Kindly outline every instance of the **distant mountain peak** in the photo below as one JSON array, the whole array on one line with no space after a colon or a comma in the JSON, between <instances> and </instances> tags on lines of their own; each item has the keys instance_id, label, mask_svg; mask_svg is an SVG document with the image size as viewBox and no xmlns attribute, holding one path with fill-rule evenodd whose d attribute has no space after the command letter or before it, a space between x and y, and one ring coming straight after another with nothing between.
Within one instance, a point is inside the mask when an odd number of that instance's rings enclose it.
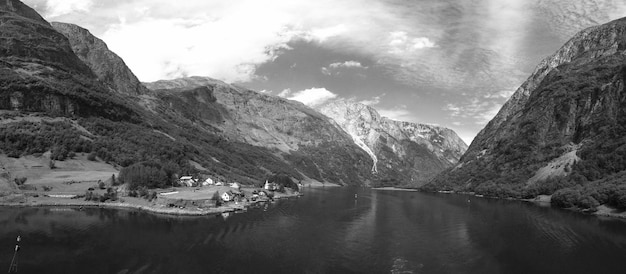
<instances>
[{"instance_id":1,"label":"distant mountain peak","mask_svg":"<svg viewBox=\"0 0 626 274\"><path fill-rule=\"evenodd\" d=\"M347 133L351 136L355 144L363 149L373 160L372 172L376 173L380 170L396 169L412 185L420 185L426 182L442 170L455 164L468 147L452 130L439 126L394 120L381 116L375 108L349 99L339 99L317 107L320 112L331 118Z\"/></svg>"}]
</instances>

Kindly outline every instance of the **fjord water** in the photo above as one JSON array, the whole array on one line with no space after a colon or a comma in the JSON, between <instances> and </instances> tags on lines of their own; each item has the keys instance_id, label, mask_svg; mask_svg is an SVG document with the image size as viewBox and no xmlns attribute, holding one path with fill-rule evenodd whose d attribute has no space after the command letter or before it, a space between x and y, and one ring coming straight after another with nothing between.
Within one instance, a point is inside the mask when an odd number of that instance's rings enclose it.
<instances>
[{"instance_id":1,"label":"fjord water","mask_svg":"<svg viewBox=\"0 0 626 274\"><path fill-rule=\"evenodd\" d=\"M0 208L0 266L8 269L17 235L22 235L22 248L19 255L19 273L623 273L626 269L626 224L623 220L603 219L516 201L493 200L466 196L407 192L376 191L368 189L346 188L307 189L304 197L280 201L229 216L181 217L163 216L130 210L58 208Z\"/></svg>"}]
</instances>

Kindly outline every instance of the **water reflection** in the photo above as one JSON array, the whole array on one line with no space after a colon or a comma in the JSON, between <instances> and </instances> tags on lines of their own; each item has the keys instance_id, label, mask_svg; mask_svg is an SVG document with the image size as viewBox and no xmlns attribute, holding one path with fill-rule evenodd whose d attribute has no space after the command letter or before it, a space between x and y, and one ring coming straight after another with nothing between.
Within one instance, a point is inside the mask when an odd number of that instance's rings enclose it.
<instances>
[{"instance_id":1,"label":"water reflection","mask_svg":"<svg viewBox=\"0 0 626 274\"><path fill-rule=\"evenodd\" d=\"M397 192L379 192L366 189L347 189L307 189L306 196L299 199L283 200L249 209L246 213L200 217L175 217L128 210L57 208L0 208L0 247L0 266L8 264L16 235L22 235L21 270L27 273L184 273L226 272L237 273L278 272L283 273L580 273L621 273L626 265L626 224L619 220L603 219L512 201L493 200L463 196Z\"/></svg>"}]
</instances>

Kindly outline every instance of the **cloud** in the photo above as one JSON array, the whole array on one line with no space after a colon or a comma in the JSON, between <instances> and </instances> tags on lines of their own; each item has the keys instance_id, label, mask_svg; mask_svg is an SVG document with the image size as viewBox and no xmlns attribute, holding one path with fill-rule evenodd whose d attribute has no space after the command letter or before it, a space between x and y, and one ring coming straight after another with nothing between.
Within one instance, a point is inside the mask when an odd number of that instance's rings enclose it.
<instances>
[{"instance_id":1,"label":"cloud","mask_svg":"<svg viewBox=\"0 0 626 274\"><path fill-rule=\"evenodd\" d=\"M490 100L488 96L480 99L476 98L469 100L469 102L449 103L442 108L452 119L456 119L451 124L460 125L463 123L459 119L472 121L476 125L484 126L492 119L494 118L501 108L503 104L502 100Z\"/></svg>"},{"instance_id":2,"label":"cloud","mask_svg":"<svg viewBox=\"0 0 626 274\"><path fill-rule=\"evenodd\" d=\"M337 98L337 94L334 93L324 88L317 88L313 87L315 88L311 88L295 92L291 92L289 89L285 90L279 94L279 96L292 100L298 101L303 103L308 106L313 107L318 106L330 100Z\"/></svg>"},{"instance_id":3,"label":"cloud","mask_svg":"<svg viewBox=\"0 0 626 274\"><path fill-rule=\"evenodd\" d=\"M385 96L386 94L384 93L378 96L373 97L369 99L362 100L357 103L359 103L370 106L373 106L378 104L381 102L381 98Z\"/></svg>"},{"instance_id":4,"label":"cloud","mask_svg":"<svg viewBox=\"0 0 626 274\"><path fill-rule=\"evenodd\" d=\"M47 11L45 15L48 17L56 17L67 14L75 12L80 12L84 13L89 11L93 5L93 0L46 0L46 7Z\"/></svg>"},{"instance_id":5,"label":"cloud","mask_svg":"<svg viewBox=\"0 0 626 274\"><path fill-rule=\"evenodd\" d=\"M393 120L400 121L415 121L415 120L412 114L408 109L407 111L407 107L403 105L401 105L394 108L377 108L378 113L382 116Z\"/></svg>"},{"instance_id":6,"label":"cloud","mask_svg":"<svg viewBox=\"0 0 626 274\"><path fill-rule=\"evenodd\" d=\"M237 17L231 18L216 19L209 17L200 16L195 18L149 19L132 23L123 23L115 24L104 33L102 37L113 51L124 57L125 61L133 70L142 81L149 81L194 75L211 76L228 82L245 81L251 80L254 76L256 65L272 60L281 49L287 48L286 44L293 38L286 29L282 34L278 35L261 31L261 29L279 29L281 24L270 20L258 22L253 25L242 24ZM250 28L259 30L253 33L247 33Z\"/></svg>"},{"instance_id":7,"label":"cloud","mask_svg":"<svg viewBox=\"0 0 626 274\"><path fill-rule=\"evenodd\" d=\"M409 37L408 33L404 31L394 31L389 33L389 40L388 44L390 48L389 51L390 53L398 55L403 55L411 53L417 50L427 48L431 48L435 47L435 43L426 37Z\"/></svg>"},{"instance_id":8,"label":"cloud","mask_svg":"<svg viewBox=\"0 0 626 274\"><path fill-rule=\"evenodd\" d=\"M321 42L323 42L330 38L336 37L344 34L348 32L349 31L345 24L340 24L338 25L321 28L315 28L311 30L309 34L312 38L316 39Z\"/></svg>"},{"instance_id":9,"label":"cloud","mask_svg":"<svg viewBox=\"0 0 626 274\"><path fill-rule=\"evenodd\" d=\"M326 67L322 67L321 70L322 74L327 75L325 76L330 76L334 74L338 75L341 73L340 70L347 69L368 69L368 67L367 66L363 66L360 62L351 60L349 61L331 63Z\"/></svg>"},{"instance_id":10,"label":"cloud","mask_svg":"<svg viewBox=\"0 0 626 274\"><path fill-rule=\"evenodd\" d=\"M356 61L344 61L346 62L341 62L331 63L329 66L329 68L335 68L333 69L344 68L360 68L367 69L367 67L363 66L360 62Z\"/></svg>"},{"instance_id":11,"label":"cloud","mask_svg":"<svg viewBox=\"0 0 626 274\"><path fill-rule=\"evenodd\" d=\"M44 16L55 20L78 24L89 29L108 44L111 49L123 58L140 80L149 81L192 75L210 76L229 82L245 82L254 79L256 69L259 65L272 61L283 52L290 50L289 42L303 40L329 48L350 51L353 46L360 47L368 42L373 43L377 33L384 33L388 24L401 25L396 13L386 2L377 0L365 5L359 0L336 1L332 0L303 1L281 0L233 0L229 1L207 0L196 0L182 1L174 5L168 0L95 1L91 0L48 0L52 9L39 6L38 11L45 11ZM35 5L47 0L24 0L29 4ZM90 16L83 15L90 10Z\"/></svg>"}]
</instances>

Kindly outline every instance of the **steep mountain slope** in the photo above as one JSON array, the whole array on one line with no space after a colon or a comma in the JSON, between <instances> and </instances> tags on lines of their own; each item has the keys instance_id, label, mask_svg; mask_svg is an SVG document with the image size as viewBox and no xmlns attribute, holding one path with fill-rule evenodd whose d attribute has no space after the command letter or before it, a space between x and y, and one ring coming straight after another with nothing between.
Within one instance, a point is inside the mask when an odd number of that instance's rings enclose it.
<instances>
[{"instance_id":1,"label":"steep mountain slope","mask_svg":"<svg viewBox=\"0 0 626 274\"><path fill-rule=\"evenodd\" d=\"M372 172L391 173L395 172L413 185L418 186L428 181L441 171L456 164L463 153L467 148L466 144L452 130L438 126L396 121L380 116L376 110L368 106L348 100L337 100L322 106L317 110L336 121L346 132L352 136L354 142L369 154L373 161Z\"/></svg>"},{"instance_id":2,"label":"steep mountain slope","mask_svg":"<svg viewBox=\"0 0 626 274\"><path fill-rule=\"evenodd\" d=\"M371 176L368 171L371 164L366 153L352 143L351 138L335 125L332 120L300 103L266 95L243 88L231 85L206 77L190 77L167 81L161 81L144 84L151 89L164 104L157 107L161 113L179 114L206 128L213 128L227 139L269 149L274 154L284 159L305 176L317 180L335 182L343 184L358 184L358 180L369 184ZM336 171L343 170L333 175L330 170Z\"/></svg>"},{"instance_id":3,"label":"steep mountain slope","mask_svg":"<svg viewBox=\"0 0 626 274\"><path fill-rule=\"evenodd\" d=\"M122 119L128 120L138 118L124 101L109 95L101 84L93 79L93 73L73 52L66 38L55 30L33 10L19 1L13 0L5 0L0 5L0 63L0 109L7 109L45 112L52 115L74 115L91 116L95 115L117 120Z\"/></svg>"},{"instance_id":4,"label":"steep mountain slope","mask_svg":"<svg viewBox=\"0 0 626 274\"><path fill-rule=\"evenodd\" d=\"M107 83L111 91L119 92L123 94L132 95L138 95L148 93L147 89L145 88L120 57L108 49L107 45L101 40L93 35L87 30L78 26L71 24L56 22L52 22L51 25L56 30L68 38L73 51L84 63L88 65L91 69L102 82Z\"/></svg>"},{"instance_id":5,"label":"steep mountain slope","mask_svg":"<svg viewBox=\"0 0 626 274\"><path fill-rule=\"evenodd\" d=\"M426 189L444 189L467 190L494 196L532 197L538 194L550 194L556 190L586 184L626 169L626 94L624 90L626 55L626 19L621 19L600 26L589 28L577 34L553 55L544 60L530 77L514 94L495 117L477 136L456 167L438 176Z\"/></svg>"}]
</instances>

